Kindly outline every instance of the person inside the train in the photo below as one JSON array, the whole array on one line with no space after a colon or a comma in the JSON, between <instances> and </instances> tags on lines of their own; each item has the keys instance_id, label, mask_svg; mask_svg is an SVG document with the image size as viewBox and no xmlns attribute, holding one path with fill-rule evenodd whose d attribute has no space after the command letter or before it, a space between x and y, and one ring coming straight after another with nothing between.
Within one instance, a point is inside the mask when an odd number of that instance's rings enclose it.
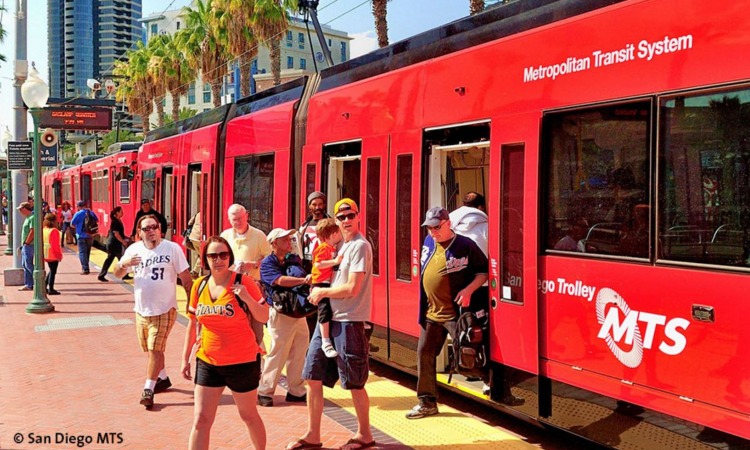
<instances>
[{"instance_id":1,"label":"person inside the train","mask_svg":"<svg viewBox=\"0 0 750 450\"><path fill-rule=\"evenodd\" d=\"M426 227L428 232L422 247L419 322L421 327L417 350L418 380L417 388L418 404L405 415L409 419L417 419L438 414L437 398L436 359L442 348L449 332L454 340L460 308L469 308L473 293L488 280L488 259L473 240L455 233L451 227L450 215L443 207L432 207L427 213L422 226Z\"/></svg>"},{"instance_id":2,"label":"person inside the train","mask_svg":"<svg viewBox=\"0 0 750 450\"><path fill-rule=\"evenodd\" d=\"M455 233L472 239L487 257L488 253L488 217L486 213L486 206L484 196L474 191L469 191L464 197L462 206L451 212L449 215L452 228Z\"/></svg>"},{"instance_id":3,"label":"person inside the train","mask_svg":"<svg viewBox=\"0 0 750 450\"><path fill-rule=\"evenodd\" d=\"M566 235L562 238L554 245L554 249L557 250L575 252L585 252L585 244L583 240L586 236L589 229L589 225L586 219L580 216L572 221L568 230L567 230Z\"/></svg>"},{"instance_id":4,"label":"person inside the train","mask_svg":"<svg viewBox=\"0 0 750 450\"><path fill-rule=\"evenodd\" d=\"M141 217L148 215L154 216L159 221L162 237L166 236L168 225L166 218L158 211L152 207L152 203L150 199L145 198L141 200L141 207L138 211L134 220L134 226L130 235L130 239L134 241L137 234L137 225Z\"/></svg>"},{"instance_id":5,"label":"person inside the train","mask_svg":"<svg viewBox=\"0 0 750 450\"><path fill-rule=\"evenodd\" d=\"M258 281L260 280L260 264L264 257L268 256L272 250L265 234L260 230L250 225L248 221L248 213L245 207L239 204L233 204L228 208L227 213L231 228L226 229L221 233L221 237L228 241L232 249L235 256L235 260L233 270L238 273L246 274Z\"/></svg>"}]
</instances>

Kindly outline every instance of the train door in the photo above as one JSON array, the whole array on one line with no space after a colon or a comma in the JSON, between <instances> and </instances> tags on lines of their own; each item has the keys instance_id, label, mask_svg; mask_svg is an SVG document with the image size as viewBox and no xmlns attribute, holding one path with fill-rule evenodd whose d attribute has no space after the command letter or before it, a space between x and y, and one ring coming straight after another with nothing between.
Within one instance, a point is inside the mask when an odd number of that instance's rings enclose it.
<instances>
[{"instance_id":1,"label":"train door","mask_svg":"<svg viewBox=\"0 0 750 450\"><path fill-rule=\"evenodd\" d=\"M386 254L387 266L388 307L389 343L389 360L401 366L416 370L416 338L419 334L418 318L420 289L419 282L419 250L421 246L419 229L421 186L421 136L419 131L392 134L387 166L388 176L387 197L383 203L386 208L387 222L387 235L382 240L388 248Z\"/></svg>"},{"instance_id":2,"label":"train door","mask_svg":"<svg viewBox=\"0 0 750 450\"><path fill-rule=\"evenodd\" d=\"M331 213L336 202L343 198L350 198L360 205L361 201L360 195L361 189L360 181L362 144L361 140L326 144L323 149L323 165L322 184L325 188L329 212Z\"/></svg>"},{"instance_id":3,"label":"train door","mask_svg":"<svg viewBox=\"0 0 750 450\"><path fill-rule=\"evenodd\" d=\"M172 219L174 215L173 212L174 201L173 194L174 187L173 182L173 167L165 167L162 172L161 205L162 209L161 211L165 218L168 224L165 239L170 240L172 239L173 231L173 226Z\"/></svg>"},{"instance_id":4,"label":"train door","mask_svg":"<svg viewBox=\"0 0 750 450\"><path fill-rule=\"evenodd\" d=\"M425 209L440 206L451 212L451 226L457 234L461 234L474 240L484 253L488 254L487 236L489 224L486 212L488 203L497 199L489 191L490 151L490 124L486 121L425 129L423 147L428 150L427 165L425 169L427 185ZM475 305L479 302L485 303L485 310L489 310L489 301L488 286L486 285L478 289L472 300ZM438 358L438 370L448 369L447 344ZM472 208L463 208L465 196L470 193L475 193L482 196L471 195L474 202ZM476 202L477 198L485 198L484 202ZM457 376L459 380L463 377Z\"/></svg>"},{"instance_id":5,"label":"train door","mask_svg":"<svg viewBox=\"0 0 750 450\"><path fill-rule=\"evenodd\" d=\"M80 199L86 202L87 206L91 207L92 196L91 198L92 180L90 172L85 174L81 174L80 193Z\"/></svg>"},{"instance_id":6,"label":"train door","mask_svg":"<svg viewBox=\"0 0 750 450\"><path fill-rule=\"evenodd\" d=\"M191 240L191 244L196 251L188 252L189 261L191 267L197 267L196 263L199 258L200 240L204 238L201 226L203 219L200 214L202 179L201 164L188 165L187 174L187 186L183 220L186 225L197 213L198 215L193 224L193 231L198 230L200 231L198 240Z\"/></svg>"},{"instance_id":7,"label":"train door","mask_svg":"<svg viewBox=\"0 0 750 450\"><path fill-rule=\"evenodd\" d=\"M383 203L387 197L389 142L389 136L378 136L363 140L362 151L362 175L360 185L361 193L359 206L360 210L360 222L361 232L371 245L373 254L373 291L371 320L374 325L372 337L371 353L378 358L388 359L388 307L390 299L388 295L387 256L387 238L386 234L387 226L386 214L387 210Z\"/></svg>"},{"instance_id":8,"label":"train door","mask_svg":"<svg viewBox=\"0 0 750 450\"><path fill-rule=\"evenodd\" d=\"M52 182L52 198L53 200L52 204L56 207L62 204L62 180L57 179Z\"/></svg>"}]
</instances>

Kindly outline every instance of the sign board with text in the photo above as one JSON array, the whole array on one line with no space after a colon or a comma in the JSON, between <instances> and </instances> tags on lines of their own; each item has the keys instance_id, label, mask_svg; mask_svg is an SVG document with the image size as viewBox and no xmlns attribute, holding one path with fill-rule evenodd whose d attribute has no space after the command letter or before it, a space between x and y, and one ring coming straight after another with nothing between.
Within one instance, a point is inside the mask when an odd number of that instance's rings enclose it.
<instances>
[{"instance_id":1,"label":"sign board with text","mask_svg":"<svg viewBox=\"0 0 750 450\"><path fill-rule=\"evenodd\" d=\"M108 108L84 108L62 107L46 107L41 110L39 124L40 128L49 128L67 130L83 130L110 131L112 124L112 110Z\"/></svg>"},{"instance_id":2,"label":"sign board with text","mask_svg":"<svg viewBox=\"0 0 750 450\"><path fill-rule=\"evenodd\" d=\"M32 150L33 146L31 141L10 141L8 144L8 170L32 170L33 166L32 157Z\"/></svg>"}]
</instances>

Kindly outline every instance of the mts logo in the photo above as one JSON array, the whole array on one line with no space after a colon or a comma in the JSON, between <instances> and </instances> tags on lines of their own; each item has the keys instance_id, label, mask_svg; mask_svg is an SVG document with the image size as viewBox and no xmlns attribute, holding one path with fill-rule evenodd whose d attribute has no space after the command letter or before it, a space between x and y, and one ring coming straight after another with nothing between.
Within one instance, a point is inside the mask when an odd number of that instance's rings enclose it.
<instances>
[{"instance_id":1,"label":"mts logo","mask_svg":"<svg viewBox=\"0 0 750 450\"><path fill-rule=\"evenodd\" d=\"M690 324L688 320L681 318L675 318L668 320L666 316L652 313L635 311L630 309L626 301L615 290L604 288L598 292L596 303L597 319L601 326L597 337L604 340L616 358L627 367L634 368L640 365L643 355L643 349L652 349L657 329L663 329L664 339L658 343L658 349L668 355L678 355L686 348L687 340L683 333ZM630 347L627 351L621 348L620 343Z\"/></svg>"}]
</instances>

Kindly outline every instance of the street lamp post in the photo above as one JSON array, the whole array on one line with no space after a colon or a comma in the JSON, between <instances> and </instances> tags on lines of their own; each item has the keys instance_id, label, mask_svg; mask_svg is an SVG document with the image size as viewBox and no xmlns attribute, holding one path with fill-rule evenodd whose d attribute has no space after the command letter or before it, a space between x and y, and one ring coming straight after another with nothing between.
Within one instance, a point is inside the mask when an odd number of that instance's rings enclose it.
<instances>
[{"instance_id":1,"label":"street lamp post","mask_svg":"<svg viewBox=\"0 0 750 450\"><path fill-rule=\"evenodd\" d=\"M39 149L39 119L49 97L49 87L39 76L33 64L27 79L21 87L21 94L24 102L28 107L34 123L33 165L34 181L34 191L33 195L35 208L34 215L34 260L33 283L33 298L26 308L26 313L45 313L54 311L54 307L46 296L43 251L42 208L41 165Z\"/></svg>"},{"instance_id":2,"label":"street lamp post","mask_svg":"<svg viewBox=\"0 0 750 450\"><path fill-rule=\"evenodd\" d=\"M8 179L7 184L8 193L7 198L8 208L6 209L7 215L7 228L8 244L3 254L7 256L13 256L13 205L12 186L13 184L10 170L8 168L7 173ZM3 148L5 151L7 159L8 153L8 144L14 138L7 127L6 128L1 139L3 143Z\"/></svg>"}]
</instances>

